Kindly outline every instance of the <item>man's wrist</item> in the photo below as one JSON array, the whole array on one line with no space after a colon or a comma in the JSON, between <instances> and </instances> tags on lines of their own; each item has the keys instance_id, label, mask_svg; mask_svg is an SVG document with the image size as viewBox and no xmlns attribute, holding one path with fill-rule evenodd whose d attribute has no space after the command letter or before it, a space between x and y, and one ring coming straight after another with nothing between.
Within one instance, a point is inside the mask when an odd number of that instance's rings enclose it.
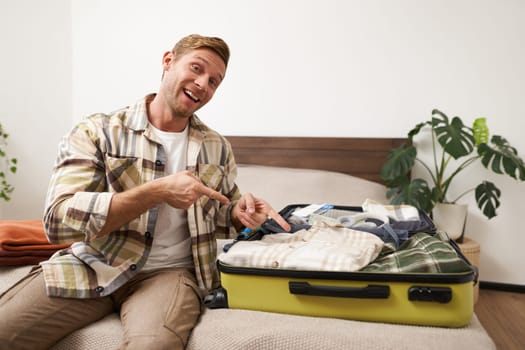
<instances>
[{"instance_id":1,"label":"man's wrist","mask_svg":"<svg viewBox=\"0 0 525 350\"><path fill-rule=\"evenodd\" d=\"M237 231L241 231L244 227L244 226L238 217L239 213L238 203L235 203L232 207L231 211L230 212L230 219L231 223L235 228Z\"/></svg>"}]
</instances>

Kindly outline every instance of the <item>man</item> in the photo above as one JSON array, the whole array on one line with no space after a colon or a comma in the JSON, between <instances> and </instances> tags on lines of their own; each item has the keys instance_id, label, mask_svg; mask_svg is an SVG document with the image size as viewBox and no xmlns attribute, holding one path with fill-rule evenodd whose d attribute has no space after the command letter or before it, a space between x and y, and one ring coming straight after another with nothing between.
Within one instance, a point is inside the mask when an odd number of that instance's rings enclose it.
<instances>
[{"instance_id":1,"label":"man","mask_svg":"<svg viewBox=\"0 0 525 350\"><path fill-rule=\"evenodd\" d=\"M51 243L72 243L71 248L58 252L0 298L0 348L19 349L47 348L70 332L98 320L115 310L119 310L124 330L123 349L183 349L201 312L203 294L219 285L219 278L215 265L217 234L231 237L244 227L255 228L270 216L286 230L290 227L267 202L248 193L241 195L235 183L236 167L231 148L227 140L201 122L194 113L209 101L224 78L229 57L229 47L219 38L191 35L182 39L162 57L163 75L158 93L147 96L136 104L108 115L95 114L78 124L62 141L48 191L44 221L47 236Z\"/></svg>"}]
</instances>

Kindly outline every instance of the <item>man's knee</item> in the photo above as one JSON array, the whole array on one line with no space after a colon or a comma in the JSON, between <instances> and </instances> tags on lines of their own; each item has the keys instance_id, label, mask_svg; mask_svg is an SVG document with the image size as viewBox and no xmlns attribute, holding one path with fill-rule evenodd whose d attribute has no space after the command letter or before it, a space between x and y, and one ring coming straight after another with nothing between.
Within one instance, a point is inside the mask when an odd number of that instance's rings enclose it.
<instances>
[{"instance_id":1,"label":"man's knee","mask_svg":"<svg viewBox=\"0 0 525 350\"><path fill-rule=\"evenodd\" d=\"M186 342L178 335L166 328L161 329L159 333L154 335L137 335L131 336L126 338L122 345L121 350L141 350L145 349L152 350L162 350L166 349L175 350L182 350L185 348Z\"/></svg>"},{"instance_id":2,"label":"man's knee","mask_svg":"<svg viewBox=\"0 0 525 350\"><path fill-rule=\"evenodd\" d=\"M158 274L150 280L145 289L137 292L134 299L128 299L128 304L121 312L124 328L124 349L184 349L192 331L199 319L202 309L201 293L192 274L184 271ZM151 295L161 296L162 303L150 303ZM164 289L160 294L159 289ZM155 293L151 293L153 289Z\"/></svg>"}]
</instances>

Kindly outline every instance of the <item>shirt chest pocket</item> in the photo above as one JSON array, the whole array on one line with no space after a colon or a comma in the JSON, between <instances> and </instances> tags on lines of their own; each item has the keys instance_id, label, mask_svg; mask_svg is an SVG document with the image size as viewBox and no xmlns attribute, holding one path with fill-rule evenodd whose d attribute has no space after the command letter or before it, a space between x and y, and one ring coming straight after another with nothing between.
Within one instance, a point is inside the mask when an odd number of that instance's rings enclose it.
<instances>
[{"instance_id":1,"label":"shirt chest pocket","mask_svg":"<svg viewBox=\"0 0 525 350\"><path fill-rule=\"evenodd\" d=\"M210 188L222 193L229 193L225 186L224 167L214 164L204 164L202 163L197 165L197 175L203 183L205 185ZM217 200L213 200L206 196L202 196L200 199L201 207L203 208L203 212L204 216L214 216L214 214L218 209L221 203Z\"/></svg>"},{"instance_id":2,"label":"shirt chest pocket","mask_svg":"<svg viewBox=\"0 0 525 350\"><path fill-rule=\"evenodd\" d=\"M136 157L119 157L108 155L106 155L105 163L106 169L106 178L110 191L117 192L121 192L137 186L142 182L141 177L141 171L139 167L139 159Z\"/></svg>"},{"instance_id":3,"label":"shirt chest pocket","mask_svg":"<svg viewBox=\"0 0 525 350\"><path fill-rule=\"evenodd\" d=\"M219 165L213 164L201 164L203 163L197 165L197 175L204 184L209 187L217 191L222 192L228 192L223 188L224 182L224 167Z\"/></svg>"}]
</instances>

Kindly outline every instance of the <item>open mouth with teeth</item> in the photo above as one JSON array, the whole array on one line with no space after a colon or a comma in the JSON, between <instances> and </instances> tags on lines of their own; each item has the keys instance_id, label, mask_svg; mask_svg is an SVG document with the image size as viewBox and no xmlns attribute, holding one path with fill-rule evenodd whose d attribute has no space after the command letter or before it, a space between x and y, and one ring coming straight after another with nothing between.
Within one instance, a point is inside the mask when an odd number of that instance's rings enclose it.
<instances>
[{"instance_id":1,"label":"open mouth with teeth","mask_svg":"<svg viewBox=\"0 0 525 350\"><path fill-rule=\"evenodd\" d=\"M193 94L190 90L186 89L183 90L186 96L187 96L196 103L200 101L200 99Z\"/></svg>"}]
</instances>

